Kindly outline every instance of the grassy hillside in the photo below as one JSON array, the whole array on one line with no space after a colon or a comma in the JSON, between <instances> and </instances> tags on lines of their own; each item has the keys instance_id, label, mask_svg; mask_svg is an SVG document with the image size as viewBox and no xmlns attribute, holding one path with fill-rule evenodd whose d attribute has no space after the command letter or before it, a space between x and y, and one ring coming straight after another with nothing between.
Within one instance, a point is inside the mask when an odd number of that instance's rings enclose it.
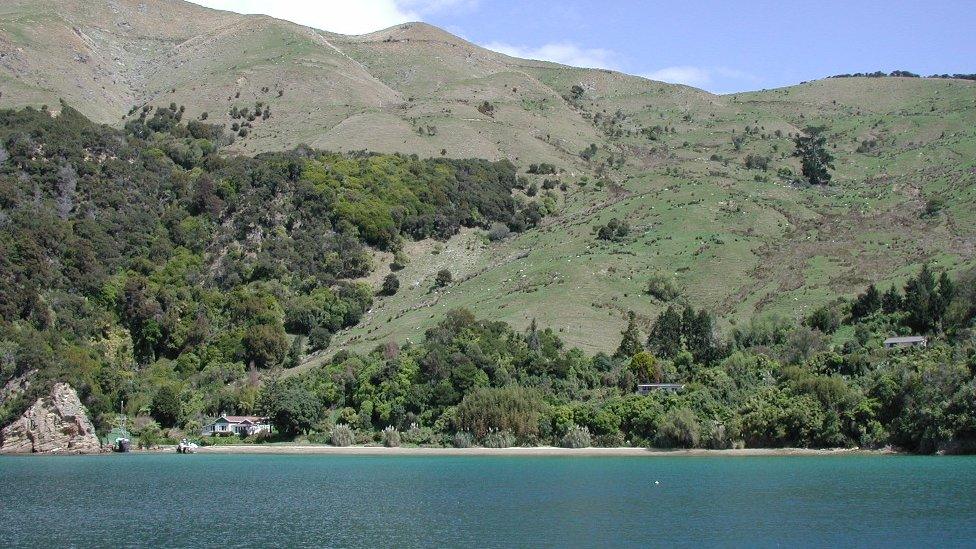
<instances>
[{"instance_id":1,"label":"grassy hillside","mask_svg":"<svg viewBox=\"0 0 976 549\"><path fill-rule=\"evenodd\" d=\"M568 190L555 192L560 211L540 229L500 243L486 243L476 235L461 235L447 244L439 255L424 246L404 274L419 284L400 295L380 301L362 325L349 332L347 342L363 350L383 340L416 337L439 316L436 312L463 305L479 315L526 326L532 318L559 331L568 342L590 351L609 350L616 344L628 310L637 311L646 325L665 306L644 293L648 280L657 273L673 280L688 302L711 309L734 324L758 315L803 316L835 295L852 295L870 283L900 283L923 262L954 271L973 264L976 120L972 82L888 78L827 80L779 90L740 94L681 109L670 86L671 104L660 108L652 98L635 110L620 109L624 136L609 138L597 158L624 155L625 165L607 171L606 185L597 189L594 177L583 187L579 176L560 175ZM835 160L834 184L826 189L792 185L799 168L789 134L809 125L824 125ZM424 282L438 269L454 263L465 280L450 290L431 297ZM613 218L629 221L631 233L619 243L597 240L593 229ZM625 131L654 124L674 128L654 141ZM608 100L598 95L584 99L580 114L601 113ZM747 169L744 164L747 155L769 156L768 170ZM732 137L743 137L737 151Z\"/></svg>"}]
</instances>

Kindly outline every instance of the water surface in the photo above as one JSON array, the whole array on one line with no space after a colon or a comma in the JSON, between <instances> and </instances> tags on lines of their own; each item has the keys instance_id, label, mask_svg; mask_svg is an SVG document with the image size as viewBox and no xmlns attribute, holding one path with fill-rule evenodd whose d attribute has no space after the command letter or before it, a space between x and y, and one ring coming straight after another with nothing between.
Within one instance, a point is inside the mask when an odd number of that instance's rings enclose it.
<instances>
[{"instance_id":1,"label":"water surface","mask_svg":"<svg viewBox=\"0 0 976 549\"><path fill-rule=\"evenodd\" d=\"M412 457L264 455L180 455L175 454L74 457L0 457L0 547L101 546L222 546L443 547L715 545L740 546L976 546L976 457L843 456L807 457Z\"/></svg>"}]
</instances>

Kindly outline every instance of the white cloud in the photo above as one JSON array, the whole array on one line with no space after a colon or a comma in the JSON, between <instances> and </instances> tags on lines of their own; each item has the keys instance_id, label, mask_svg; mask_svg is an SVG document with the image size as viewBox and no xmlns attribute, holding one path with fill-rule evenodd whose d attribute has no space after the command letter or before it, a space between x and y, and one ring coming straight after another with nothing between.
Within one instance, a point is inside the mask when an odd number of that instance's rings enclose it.
<instances>
[{"instance_id":1,"label":"white cloud","mask_svg":"<svg viewBox=\"0 0 976 549\"><path fill-rule=\"evenodd\" d=\"M740 84L745 83L755 84L761 80L754 75L740 70L724 67L673 66L658 70L640 75L649 79L678 84L683 84L708 90L717 94L726 93L714 90L716 86L727 89L742 89Z\"/></svg>"},{"instance_id":2,"label":"white cloud","mask_svg":"<svg viewBox=\"0 0 976 549\"><path fill-rule=\"evenodd\" d=\"M713 81L711 71L703 68L691 66L675 66L665 68L649 73L641 75L648 79L678 84L683 84L700 88L704 88L710 85Z\"/></svg>"},{"instance_id":3,"label":"white cloud","mask_svg":"<svg viewBox=\"0 0 976 549\"><path fill-rule=\"evenodd\" d=\"M500 42L492 42L482 46L488 49L514 57L549 61L579 67L617 69L615 61L616 54L610 50L583 48L570 42L561 42L551 43L538 47L532 47L518 46Z\"/></svg>"},{"instance_id":4,"label":"white cloud","mask_svg":"<svg viewBox=\"0 0 976 549\"><path fill-rule=\"evenodd\" d=\"M343 34L365 34L407 22L422 20L424 14L438 12L450 9L470 9L476 7L478 0L190 0L207 7L248 14L262 14L315 28Z\"/></svg>"},{"instance_id":5,"label":"white cloud","mask_svg":"<svg viewBox=\"0 0 976 549\"><path fill-rule=\"evenodd\" d=\"M397 0L396 3L406 9L413 9L425 14L445 11L450 10L469 10L477 8L481 0Z\"/></svg>"}]
</instances>

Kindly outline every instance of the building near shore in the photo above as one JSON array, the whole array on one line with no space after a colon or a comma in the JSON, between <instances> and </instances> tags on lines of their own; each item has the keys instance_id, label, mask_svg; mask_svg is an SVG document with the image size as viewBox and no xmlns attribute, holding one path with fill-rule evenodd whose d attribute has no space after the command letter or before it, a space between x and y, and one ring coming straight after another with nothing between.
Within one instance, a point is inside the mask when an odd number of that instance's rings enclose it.
<instances>
[{"instance_id":1,"label":"building near shore","mask_svg":"<svg viewBox=\"0 0 976 549\"><path fill-rule=\"evenodd\" d=\"M685 385L674 383L653 383L649 384L638 384L637 389L637 394L646 395L654 391L679 391L683 389Z\"/></svg>"},{"instance_id":2,"label":"building near shore","mask_svg":"<svg viewBox=\"0 0 976 549\"><path fill-rule=\"evenodd\" d=\"M909 336L907 337L891 337L886 339L883 344L886 349L913 347L927 347L927 338L923 336Z\"/></svg>"},{"instance_id":3,"label":"building near shore","mask_svg":"<svg viewBox=\"0 0 976 549\"><path fill-rule=\"evenodd\" d=\"M230 436L234 435L243 436L249 436L264 432L271 433L271 427L268 418L257 416L230 416L223 414L213 422L205 426L202 430L202 436Z\"/></svg>"}]
</instances>

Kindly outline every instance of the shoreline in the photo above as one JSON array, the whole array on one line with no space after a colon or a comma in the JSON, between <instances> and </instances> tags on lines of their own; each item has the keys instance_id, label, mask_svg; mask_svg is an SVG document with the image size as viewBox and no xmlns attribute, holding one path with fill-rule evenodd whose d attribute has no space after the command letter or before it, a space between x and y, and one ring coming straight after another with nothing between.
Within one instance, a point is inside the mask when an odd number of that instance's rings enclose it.
<instances>
[{"instance_id":1,"label":"shoreline","mask_svg":"<svg viewBox=\"0 0 976 549\"><path fill-rule=\"evenodd\" d=\"M304 444L277 444L243 445L210 446L198 448L196 454L254 454L371 456L490 456L527 457L708 457L810 456L893 455L902 455L901 452L890 450L868 450L856 448L820 449L792 448L758 448L713 450L709 449L651 449L639 447L613 447L607 448L593 447L577 449L545 446L534 447L486 448L480 447L462 448L411 447L355 446L338 447L326 445Z\"/></svg>"}]
</instances>

